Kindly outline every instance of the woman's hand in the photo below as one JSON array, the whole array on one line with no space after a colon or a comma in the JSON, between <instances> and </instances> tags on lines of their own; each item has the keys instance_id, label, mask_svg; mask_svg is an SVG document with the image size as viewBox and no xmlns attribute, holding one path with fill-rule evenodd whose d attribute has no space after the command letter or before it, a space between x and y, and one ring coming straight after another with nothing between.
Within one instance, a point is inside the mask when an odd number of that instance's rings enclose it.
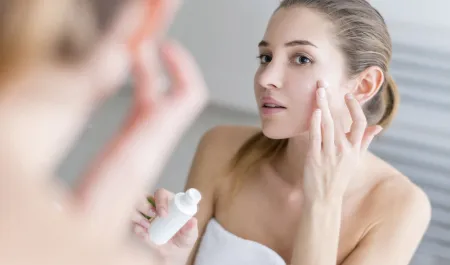
<instances>
[{"instance_id":1,"label":"woman's hand","mask_svg":"<svg viewBox=\"0 0 450 265\"><path fill-rule=\"evenodd\" d=\"M161 246L158 246L152 243L149 238L148 228L150 227L151 220L157 216L163 217L167 215L168 206L174 194L164 189L159 189L155 192L155 196L149 196L139 204L137 211L133 217L133 231L153 249L155 249L160 252L164 264L170 265L173 264L185 264L194 245L198 237L197 219L195 217L191 218L177 234L167 243Z\"/></svg>"},{"instance_id":2,"label":"woman's hand","mask_svg":"<svg viewBox=\"0 0 450 265\"><path fill-rule=\"evenodd\" d=\"M334 123L327 98L327 93L323 83L319 82L319 87L317 91L317 101L318 109L314 112L311 120L310 135L310 144L304 172L304 186L305 199L309 201L341 199L347 188L349 181L353 176L362 156L367 150L374 137L383 130L379 125L367 127L367 121L360 104L351 94L347 94L345 100L353 122L349 133L345 134L340 127Z\"/></svg>"}]
</instances>

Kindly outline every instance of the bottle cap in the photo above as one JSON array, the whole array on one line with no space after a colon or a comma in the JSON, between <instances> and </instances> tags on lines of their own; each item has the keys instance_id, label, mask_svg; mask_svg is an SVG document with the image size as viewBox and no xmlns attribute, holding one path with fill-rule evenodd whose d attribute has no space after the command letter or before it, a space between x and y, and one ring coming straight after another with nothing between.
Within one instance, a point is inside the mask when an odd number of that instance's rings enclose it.
<instances>
[{"instance_id":1,"label":"bottle cap","mask_svg":"<svg viewBox=\"0 0 450 265\"><path fill-rule=\"evenodd\" d=\"M197 205L201 199L201 195L199 191L193 188L191 188L185 192L184 197L183 195L181 199L185 205Z\"/></svg>"}]
</instances>

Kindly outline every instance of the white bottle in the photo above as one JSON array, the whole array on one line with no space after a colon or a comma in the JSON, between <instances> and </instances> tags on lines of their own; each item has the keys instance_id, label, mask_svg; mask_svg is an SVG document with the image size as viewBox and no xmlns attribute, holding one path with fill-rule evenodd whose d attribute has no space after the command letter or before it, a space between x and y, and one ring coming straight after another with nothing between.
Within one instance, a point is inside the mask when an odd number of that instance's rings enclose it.
<instances>
[{"instance_id":1,"label":"white bottle","mask_svg":"<svg viewBox=\"0 0 450 265\"><path fill-rule=\"evenodd\" d=\"M198 208L198 204L201 199L201 195L199 191L195 189L191 188L184 193L183 192L177 193L169 204L168 209L168 214L164 218L160 217L156 217L151 223L149 230L149 236L151 241L157 245L161 245L166 243L189 221L197 212Z\"/></svg>"}]
</instances>

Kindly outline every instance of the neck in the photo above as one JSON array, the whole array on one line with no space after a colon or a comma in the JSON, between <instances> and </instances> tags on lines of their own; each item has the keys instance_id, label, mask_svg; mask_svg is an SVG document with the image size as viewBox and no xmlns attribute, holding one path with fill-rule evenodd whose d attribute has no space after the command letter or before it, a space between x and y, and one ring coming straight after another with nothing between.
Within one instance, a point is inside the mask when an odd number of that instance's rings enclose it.
<instances>
[{"instance_id":1,"label":"neck","mask_svg":"<svg viewBox=\"0 0 450 265\"><path fill-rule=\"evenodd\" d=\"M274 161L273 168L278 176L293 189L303 189L303 176L309 145L309 133L305 133L295 137L290 138L286 148L279 158ZM350 183L346 195L352 194L366 185L368 181L364 176L373 174L373 172L377 170L370 166L372 157L369 152L364 155L358 167L355 167L355 173L358 177L353 179Z\"/></svg>"},{"instance_id":2,"label":"neck","mask_svg":"<svg viewBox=\"0 0 450 265\"><path fill-rule=\"evenodd\" d=\"M286 148L281 156L274 163L274 169L285 182L295 187L302 187L303 181L303 172L307 153L309 142L309 137L307 133L305 133L294 137L290 138Z\"/></svg>"}]
</instances>

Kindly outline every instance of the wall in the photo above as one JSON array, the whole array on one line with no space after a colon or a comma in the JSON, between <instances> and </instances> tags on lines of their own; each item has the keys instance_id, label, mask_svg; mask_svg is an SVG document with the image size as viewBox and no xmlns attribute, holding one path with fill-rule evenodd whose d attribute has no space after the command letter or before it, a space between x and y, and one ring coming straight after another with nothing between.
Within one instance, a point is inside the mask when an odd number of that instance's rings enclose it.
<instances>
[{"instance_id":1,"label":"wall","mask_svg":"<svg viewBox=\"0 0 450 265\"><path fill-rule=\"evenodd\" d=\"M209 105L203 112L189 130L184 135L155 187L163 187L174 192L181 191L184 186L193 156L200 138L206 130L220 124L235 124L258 125L260 120L256 115L232 110L216 105ZM89 128L83 134L76 145L60 167L59 174L68 184L73 184L77 177L81 175L86 165L96 154L99 150L108 140L120 125L130 104L130 99L122 96L118 96L111 99L92 117Z\"/></svg>"},{"instance_id":2,"label":"wall","mask_svg":"<svg viewBox=\"0 0 450 265\"><path fill-rule=\"evenodd\" d=\"M212 101L246 111L255 111L255 104L252 92L253 84L252 80L257 64L257 44L263 36L267 22L277 5L278 0L232 0L222 1L197 0L193 1L186 1L178 15L169 34L179 40L191 50L205 74L206 80L212 92ZM378 0L370 0L384 15L389 27L394 43L437 51L450 51L450 19L445 19L450 8L450 0L432 0L428 1L410 0L398 0L394 1ZM403 56L414 59L418 54L411 53Z\"/></svg>"},{"instance_id":3,"label":"wall","mask_svg":"<svg viewBox=\"0 0 450 265\"><path fill-rule=\"evenodd\" d=\"M369 0L373 6L375 6L388 21L393 23L398 22L423 27L423 26L433 28L450 29L450 20L445 19L448 15L448 10L450 7L450 2L446 0L429 0L425 1L421 0L398 0L394 1L378 0Z\"/></svg>"}]
</instances>

